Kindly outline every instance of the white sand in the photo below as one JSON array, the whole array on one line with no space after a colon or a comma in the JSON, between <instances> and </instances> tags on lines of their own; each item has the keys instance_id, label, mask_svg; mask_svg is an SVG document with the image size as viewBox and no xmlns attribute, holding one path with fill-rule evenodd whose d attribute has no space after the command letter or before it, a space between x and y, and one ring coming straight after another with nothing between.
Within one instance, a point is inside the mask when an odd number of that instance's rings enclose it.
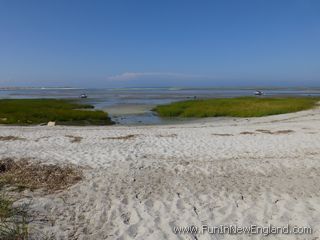
<instances>
[{"instance_id":1,"label":"white sand","mask_svg":"<svg viewBox=\"0 0 320 240\"><path fill-rule=\"evenodd\" d=\"M4 126L0 127L0 136L11 135L26 138L25 141L0 142L0 152L2 157L29 157L49 163L71 163L88 167L85 171L85 180L65 191L53 195L41 196L34 192L31 209L50 221L34 224L34 227L56 239L246 239L262 239L263 235L211 235L173 234L172 227L177 226L235 224L242 226L253 224L282 226L288 224L313 227L313 235L271 235L267 239L317 239L320 235L320 109L298 113L251 119L231 119L223 121L203 122L181 125L134 127L10 127ZM84 137L80 143L71 143L69 138L64 135L70 135ZM135 137L128 139L107 139L114 137L125 136L133 133ZM260 130L271 130L274 134L255 131ZM290 130L293 132L276 132L280 130ZM254 134L240 134L247 131Z\"/></svg>"}]
</instances>

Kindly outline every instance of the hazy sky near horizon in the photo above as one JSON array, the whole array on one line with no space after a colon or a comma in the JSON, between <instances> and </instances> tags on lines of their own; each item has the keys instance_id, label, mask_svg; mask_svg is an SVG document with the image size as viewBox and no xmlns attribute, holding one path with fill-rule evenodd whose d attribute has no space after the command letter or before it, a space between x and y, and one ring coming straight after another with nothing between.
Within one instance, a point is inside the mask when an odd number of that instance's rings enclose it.
<instances>
[{"instance_id":1,"label":"hazy sky near horizon","mask_svg":"<svg viewBox=\"0 0 320 240\"><path fill-rule=\"evenodd\" d=\"M62 86L85 87L121 87L144 86L150 87L169 86L240 86L244 85L269 86L273 85L320 86L320 1L316 0L107 0L0 0L0 86Z\"/></svg>"}]
</instances>

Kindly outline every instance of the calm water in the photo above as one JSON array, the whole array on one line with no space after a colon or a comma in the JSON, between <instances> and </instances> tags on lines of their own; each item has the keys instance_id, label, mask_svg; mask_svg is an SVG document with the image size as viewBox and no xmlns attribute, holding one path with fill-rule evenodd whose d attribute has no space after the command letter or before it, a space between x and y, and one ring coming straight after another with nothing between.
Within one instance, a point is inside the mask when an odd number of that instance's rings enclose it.
<instances>
[{"instance_id":1,"label":"calm water","mask_svg":"<svg viewBox=\"0 0 320 240\"><path fill-rule=\"evenodd\" d=\"M175 120L162 119L150 110L156 105L169 103L174 101L178 101L196 98L238 97L239 96L253 96L254 89L188 89L166 88L131 88L129 89L38 89L0 90L0 98L59 98L78 99L80 102L92 104L98 109L102 109L108 111L113 119L118 123L127 125L142 124L157 124L170 123ZM320 96L320 89L269 89L264 90L265 96ZM82 93L87 93L88 99L79 99L79 97Z\"/></svg>"}]
</instances>

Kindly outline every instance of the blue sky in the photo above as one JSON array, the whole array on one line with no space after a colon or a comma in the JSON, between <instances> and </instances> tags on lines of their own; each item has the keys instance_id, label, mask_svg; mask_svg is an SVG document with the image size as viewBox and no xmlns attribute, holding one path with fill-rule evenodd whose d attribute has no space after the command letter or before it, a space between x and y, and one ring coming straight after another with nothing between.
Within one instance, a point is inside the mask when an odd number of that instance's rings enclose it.
<instances>
[{"instance_id":1,"label":"blue sky","mask_svg":"<svg viewBox=\"0 0 320 240\"><path fill-rule=\"evenodd\" d=\"M241 86L245 85L266 86L320 86L320 1L316 0L151 0L66 0L0 0L0 86L70 86L77 87L184 86Z\"/></svg>"}]
</instances>

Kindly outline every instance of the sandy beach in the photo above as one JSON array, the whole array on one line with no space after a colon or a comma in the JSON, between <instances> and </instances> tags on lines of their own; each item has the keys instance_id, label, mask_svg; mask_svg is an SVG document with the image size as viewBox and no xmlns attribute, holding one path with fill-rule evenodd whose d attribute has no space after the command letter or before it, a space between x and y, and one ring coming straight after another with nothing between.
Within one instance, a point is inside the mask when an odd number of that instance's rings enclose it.
<instances>
[{"instance_id":1,"label":"sandy beach","mask_svg":"<svg viewBox=\"0 0 320 240\"><path fill-rule=\"evenodd\" d=\"M0 126L0 136L15 136L21 138L14 141L0 141L0 151L2 158L9 157L16 159L27 158L49 164L63 164L70 163L83 167L85 179L66 190L54 194L44 195L39 192L25 191L21 193L23 197L19 202L31 202L30 208L35 215L44 220L32 223L32 228L45 234L53 239L217 239L316 239L320 236L320 109L315 109L296 113L249 119L225 119L221 121L213 121L209 119L196 123L173 125L128 127L122 126L100 127L18 127ZM295 225L313 227L313 233L306 235L247 235L177 234L173 232L174 227L231 225L247 226L253 224L264 226L271 224L275 226ZM70 136L79 137L77 142L72 142Z\"/></svg>"}]
</instances>

